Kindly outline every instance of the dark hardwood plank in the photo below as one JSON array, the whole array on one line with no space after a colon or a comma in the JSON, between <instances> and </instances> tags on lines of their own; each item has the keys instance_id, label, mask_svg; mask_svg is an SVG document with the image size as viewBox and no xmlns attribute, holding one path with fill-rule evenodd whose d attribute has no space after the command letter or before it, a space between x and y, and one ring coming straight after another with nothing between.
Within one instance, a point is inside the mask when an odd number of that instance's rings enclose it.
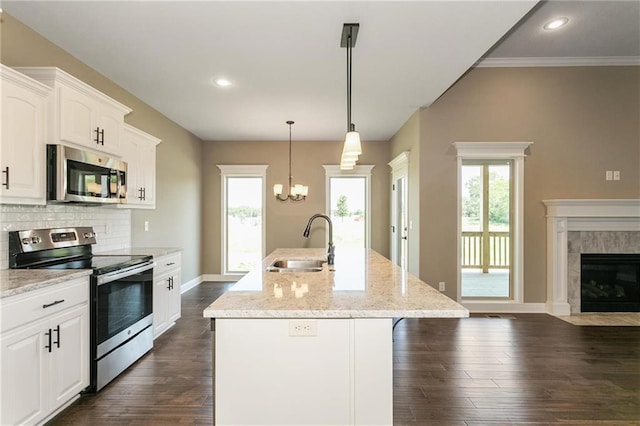
<instances>
[{"instance_id":1,"label":"dark hardwood plank","mask_svg":"<svg viewBox=\"0 0 640 426\"><path fill-rule=\"evenodd\" d=\"M407 319L399 323L394 334L394 425L476 426L481 425L640 425L640 327L578 327L544 314L522 314L499 318L476 316L466 319ZM209 320L202 318L202 310L227 289L228 285L217 283L204 283L182 295L182 317L176 325L157 340L153 350L98 394L84 396L52 421L51 425L212 425L211 352Z\"/></svg>"}]
</instances>

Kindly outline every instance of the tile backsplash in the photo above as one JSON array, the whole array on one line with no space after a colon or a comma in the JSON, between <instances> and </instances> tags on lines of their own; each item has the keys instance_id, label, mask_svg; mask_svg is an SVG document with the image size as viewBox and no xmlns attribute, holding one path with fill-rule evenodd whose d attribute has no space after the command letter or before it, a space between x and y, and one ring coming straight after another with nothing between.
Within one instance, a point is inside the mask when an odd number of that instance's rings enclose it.
<instances>
[{"instance_id":1,"label":"tile backsplash","mask_svg":"<svg viewBox=\"0 0 640 426\"><path fill-rule=\"evenodd\" d=\"M63 205L31 206L19 205L0 205L0 269L8 269L8 232L16 230L65 227L70 226L92 226L97 234L97 243L93 247L94 253L131 247L131 211L108 206L92 207L65 204Z\"/></svg>"}]
</instances>

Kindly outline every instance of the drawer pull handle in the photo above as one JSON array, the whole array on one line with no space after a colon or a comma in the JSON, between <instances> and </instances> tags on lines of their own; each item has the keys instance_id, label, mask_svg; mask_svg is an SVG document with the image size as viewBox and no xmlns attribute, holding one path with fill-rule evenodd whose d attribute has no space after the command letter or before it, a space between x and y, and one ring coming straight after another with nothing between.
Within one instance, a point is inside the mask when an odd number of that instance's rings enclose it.
<instances>
[{"instance_id":1,"label":"drawer pull handle","mask_svg":"<svg viewBox=\"0 0 640 426\"><path fill-rule=\"evenodd\" d=\"M166 266L171 266L175 264L175 262L169 262L171 263L167 263Z\"/></svg>"},{"instance_id":2,"label":"drawer pull handle","mask_svg":"<svg viewBox=\"0 0 640 426\"><path fill-rule=\"evenodd\" d=\"M57 334L56 341L52 343L55 344L56 344L58 349L59 347L60 349L60 325L58 325L54 330Z\"/></svg>"},{"instance_id":3,"label":"drawer pull handle","mask_svg":"<svg viewBox=\"0 0 640 426\"><path fill-rule=\"evenodd\" d=\"M45 309L52 306L62 303L66 300L63 299L61 300L57 300L49 304L45 304L43 305L43 309Z\"/></svg>"},{"instance_id":4,"label":"drawer pull handle","mask_svg":"<svg viewBox=\"0 0 640 426\"><path fill-rule=\"evenodd\" d=\"M49 331L44 334L47 336L48 336L48 345L45 345L45 349L48 349L48 353L52 351L52 331L50 328Z\"/></svg>"},{"instance_id":5,"label":"drawer pull handle","mask_svg":"<svg viewBox=\"0 0 640 426\"><path fill-rule=\"evenodd\" d=\"M7 190L9 190L9 166L6 166L2 173L5 174L6 178L4 183L1 184L6 187Z\"/></svg>"}]
</instances>

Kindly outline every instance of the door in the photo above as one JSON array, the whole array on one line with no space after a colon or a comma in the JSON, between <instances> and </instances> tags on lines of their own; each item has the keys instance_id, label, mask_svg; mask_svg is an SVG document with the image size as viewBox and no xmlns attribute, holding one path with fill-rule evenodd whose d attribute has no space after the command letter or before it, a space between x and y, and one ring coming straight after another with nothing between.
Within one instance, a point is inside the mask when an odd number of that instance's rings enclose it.
<instances>
[{"instance_id":1,"label":"door","mask_svg":"<svg viewBox=\"0 0 640 426\"><path fill-rule=\"evenodd\" d=\"M53 406L57 407L66 402L85 388L89 382L88 371L89 349L88 314L88 305L84 304L67 311L51 320L52 335L51 372L51 393Z\"/></svg>"},{"instance_id":2,"label":"door","mask_svg":"<svg viewBox=\"0 0 640 426\"><path fill-rule=\"evenodd\" d=\"M94 149L98 148L95 131L93 124L93 117L95 105L94 101L88 96L65 87L60 87L60 108L59 117L60 139L67 142L76 143Z\"/></svg>"},{"instance_id":3,"label":"door","mask_svg":"<svg viewBox=\"0 0 640 426\"><path fill-rule=\"evenodd\" d=\"M461 276L462 298L511 299L513 294L511 274L512 230L512 197L511 160L477 160L475 161L464 161L462 165L461 210Z\"/></svg>"},{"instance_id":4,"label":"door","mask_svg":"<svg viewBox=\"0 0 640 426\"><path fill-rule=\"evenodd\" d=\"M43 97L26 89L4 82L2 82L2 142L0 152L2 160L0 166L2 170L0 192L0 201L27 204L45 204L45 189L44 128L44 115L45 105Z\"/></svg>"},{"instance_id":5,"label":"door","mask_svg":"<svg viewBox=\"0 0 640 426\"><path fill-rule=\"evenodd\" d=\"M408 184L409 180L408 175L408 170L409 152L403 152L388 164L392 167L391 202L391 243L392 261L406 270L408 269L408 243L409 233Z\"/></svg>"},{"instance_id":6,"label":"door","mask_svg":"<svg viewBox=\"0 0 640 426\"><path fill-rule=\"evenodd\" d=\"M33 424L45 416L48 410L48 398L47 377L48 371L49 353L47 348L49 340L46 334L49 330L48 323L46 320L3 334L0 339L1 361L1 400L0 425L11 425L27 423Z\"/></svg>"}]
</instances>

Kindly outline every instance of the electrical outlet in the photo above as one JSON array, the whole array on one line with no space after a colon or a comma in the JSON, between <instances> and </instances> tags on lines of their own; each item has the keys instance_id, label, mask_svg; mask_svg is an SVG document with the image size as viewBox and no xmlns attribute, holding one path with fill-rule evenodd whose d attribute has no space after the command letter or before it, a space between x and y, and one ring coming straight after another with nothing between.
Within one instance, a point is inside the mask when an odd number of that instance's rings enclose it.
<instances>
[{"instance_id":1,"label":"electrical outlet","mask_svg":"<svg viewBox=\"0 0 640 426\"><path fill-rule=\"evenodd\" d=\"M289 320L289 336L296 336L294 337L303 336L317 336L317 324L316 320Z\"/></svg>"},{"instance_id":2,"label":"electrical outlet","mask_svg":"<svg viewBox=\"0 0 640 426\"><path fill-rule=\"evenodd\" d=\"M445 282L439 282L439 291L443 292L444 291L446 290L446 286Z\"/></svg>"},{"instance_id":3,"label":"electrical outlet","mask_svg":"<svg viewBox=\"0 0 640 426\"><path fill-rule=\"evenodd\" d=\"M619 181L620 179L620 171L613 171L613 180L615 181Z\"/></svg>"},{"instance_id":4,"label":"electrical outlet","mask_svg":"<svg viewBox=\"0 0 640 426\"><path fill-rule=\"evenodd\" d=\"M605 177L606 181L610 181L613 180L613 172L609 170L605 172Z\"/></svg>"},{"instance_id":5,"label":"electrical outlet","mask_svg":"<svg viewBox=\"0 0 640 426\"><path fill-rule=\"evenodd\" d=\"M144 231L149 231L149 221L144 221Z\"/></svg>"}]
</instances>

